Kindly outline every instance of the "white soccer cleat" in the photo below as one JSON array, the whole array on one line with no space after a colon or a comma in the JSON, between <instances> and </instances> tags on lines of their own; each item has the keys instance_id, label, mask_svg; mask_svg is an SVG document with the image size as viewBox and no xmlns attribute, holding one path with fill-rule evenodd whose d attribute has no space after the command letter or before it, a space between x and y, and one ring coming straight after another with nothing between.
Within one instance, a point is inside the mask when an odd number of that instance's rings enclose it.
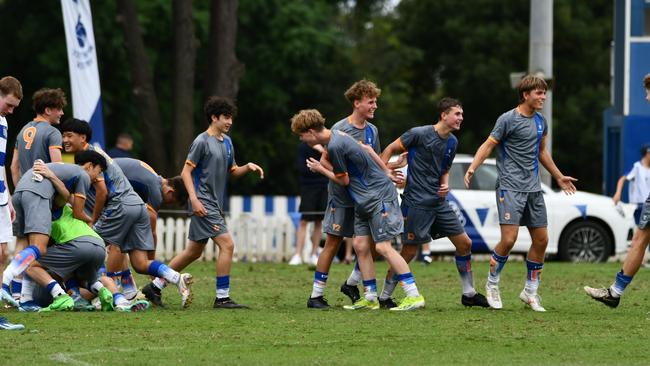
<instances>
[{"instance_id":1,"label":"white soccer cleat","mask_svg":"<svg viewBox=\"0 0 650 366\"><path fill-rule=\"evenodd\" d=\"M191 286L193 282L193 278L191 274L187 273L182 273L178 285L178 289L181 296L181 303L183 308L188 308L192 302L193 296Z\"/></svg>"},{"instance_id":2,"label":"white soccer cleat","mask_svg":"<svg viewBox=\"0 0 650 366\"><path fill-rule=\"evenodd\" d=\"M0 289L0 300L4 301L9 305L16 308L19 308L20 306L18 302L11 294L4 289Z\"/></svg>"},{"instance_id":3,"label":"white soccer cleat","mask_svg":"<svg viewBox=\"0 0 650 366\"><path fill-rule=\"evenodd\" d=\"M297 254L295 254L290 260L288 264L293 266L297 265L301 265L303 263L302 260L301 256Z\"/></svg>"},{"instance_id":4,"label":"white soccer cleat","mask_svg":"<svg viewBox=\"0 0 650 366\"><path fill-rule=\"evenodd\" d=\"M314 266L316 266L318 261L318 255L314 254L312 256L311 254L310 260L310 264Z\"/></svg>"},{"instance_id":5,"label":"white soccer cleat","mask_svg":"<svg viewBox=\"0 0 650 366\"><path fill-rule=\"evenodd\" d=\"M546 312L545 308L541 306L541 297L536 293L531 295L525 292L527 291L523 290L522 291L519 296L520 299L525 303L531 307L531 309L537 312Z\"/></svg>"},{"instance_id":6,"label":"white soccer cleat","mask_svg":"<svg viewBox=\"0 0 650 366\"><path fill-rule=\"evenodd\" d=\"M492 309L502 309L503 307L500 295L500 291L498 286L494 285L494 286L487 284L486 285L486 296L488 303Z\"/></svg>"}]
</instances>

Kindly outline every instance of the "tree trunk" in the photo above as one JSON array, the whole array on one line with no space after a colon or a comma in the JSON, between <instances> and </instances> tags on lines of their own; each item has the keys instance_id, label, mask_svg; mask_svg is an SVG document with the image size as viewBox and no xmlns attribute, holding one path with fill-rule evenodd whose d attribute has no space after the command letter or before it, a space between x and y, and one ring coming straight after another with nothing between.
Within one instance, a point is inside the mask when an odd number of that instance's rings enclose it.
<instances>
[{"instance_id":1,"label":"tree trunk","mask_svg":"<svg viewBox=\"0 0 650 366\"><path fill-rule=\"evenodd\" d=\"M239 62L236 56L237 14L238 0L212 0L211 4L210 19L210 29L208 51L208 59L204 89L204 99L214 95L235 99L237 95L239 87L239 81L244 72L244 65Z\"/></svg>"},{"instance_id":2,"label":"tree trunk","mask_svg":"<svg viewBox=\"0 0 650 366\"><path fill-rule=\"evenodd\" d=\"M117 21L122 26L132 82L134 96L141 120L142 134L147 139L142 143L146 145L142 148L146 161L156 169L161 170L166 169L165 147L163 143L163 132L161 126L160 112L153 84L153 75L143 42L141 29L138 22L136 9L134 0L117 0Z\"/></svg>"},{"instance_id":3,"label":"tree trunk","mask_svg":"<svg viewBox=\"0 0 650 366\"><path fill-rule=\"evenodd\" d=\"M195 65L196 58L197 42L192 11L192 0L173 0L174 59L173 96L174 101L172 126L173 138L171 166L169 171L174 175L179 174L182 169L188 150L194 136L193 106Z\"/></svg>"}]
</instances>

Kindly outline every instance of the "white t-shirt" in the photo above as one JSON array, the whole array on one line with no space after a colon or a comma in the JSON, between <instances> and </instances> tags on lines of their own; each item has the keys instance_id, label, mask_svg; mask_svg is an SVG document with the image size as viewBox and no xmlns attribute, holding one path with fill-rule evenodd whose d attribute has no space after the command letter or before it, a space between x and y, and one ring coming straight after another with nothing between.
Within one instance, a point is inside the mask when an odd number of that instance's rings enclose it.
<instances>
[{"instance_id":1,"label":"white t-shirt","mask_svg":"<svg viewBox=\"0 0 650 366\"><path fill-rule=\"evenodd\" d=\"M7 205L8 201L9 193L9 188L6 179L5 163L6 157L6 151L8 131L8 125L5 117L0 116L0 206Z\"/></svg>"},{"instance_id":2,"label":"white t-shirt","mask_svg":"<svg viewBox=\"0 0 650 366\"><path fill-rule=\"evenodd\" d=\"M650 194L650 169L643 166L640 161L636 161L631 170L626 176L626 178L629 182L629 203L644 203Z\"/></svg>"}]
</instances>

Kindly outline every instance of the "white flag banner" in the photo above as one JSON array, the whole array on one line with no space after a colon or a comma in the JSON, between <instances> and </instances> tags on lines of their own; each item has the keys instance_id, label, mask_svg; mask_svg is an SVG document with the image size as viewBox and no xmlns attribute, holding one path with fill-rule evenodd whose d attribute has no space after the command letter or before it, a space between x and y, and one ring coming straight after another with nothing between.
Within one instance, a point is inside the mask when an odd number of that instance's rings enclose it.
<instances>
[{"instance_id":1,"label":"white flag banner","mask_svg":"<svg viewBox=\"0 0 650 366\"><path fill-rule=\"evenodd\" d=\"M104 132L100 85L91 10L89 0L61 0L68 55L69 70L71 83L73 112L74 117L89 122L93 130L92 141L104 146Z\"/></svg>"}]
</instances>

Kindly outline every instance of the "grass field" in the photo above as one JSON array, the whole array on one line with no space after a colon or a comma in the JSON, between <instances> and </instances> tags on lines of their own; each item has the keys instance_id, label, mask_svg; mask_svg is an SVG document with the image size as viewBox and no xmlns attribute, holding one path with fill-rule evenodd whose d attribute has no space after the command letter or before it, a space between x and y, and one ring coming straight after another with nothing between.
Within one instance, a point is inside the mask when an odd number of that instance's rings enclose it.
<instances>
[{"instance_id":1,"label":"grass field","mask_svg":"<svg viewBox=\"0 0 650 366\"><path fill-rule=\"evenodd\" d=\"M187 269L195 276L195 301L190 309L181 310L175 288L169 288L163 293L169 308L134 314L110 313L80 313L28 314L7 310L0 311L12 321L24 323L27 329L17 332L0 331L0 345L3 351L1 364L12 365L43 364L95 365L246 364L321 364L325 365L398 364L536 364L649 364L650 296L650 269L642 269L630 286L619 308L612 310L588 298L581 289L584 284L609 285L621 264L578 265L562 263L548 263L545 269L540 290L547 313L536 313L524 307L518 298L525 276L524 263L510 262L502 275L503 310L467 309L460 305L460 284L452 262L435 262L428 267L418 263L411 265L419 286L427 301L426 309L408 313L344 311L341 306L348 302L337 289L347 276L351 266L333 265L326 295L334 309L324 311L306 309L313 273L305 266L297 267L275 264L234 264L231 285L233 299L251 306L251 310L225 311L211 309L214 293L213 263L196 263ZM482 293L488 263L475 263L477 286ZM382 262L378 271L383 273L386 267ZM139 277L139 284L143 285L146 279Z\"/></svg>"}]
</instances>

